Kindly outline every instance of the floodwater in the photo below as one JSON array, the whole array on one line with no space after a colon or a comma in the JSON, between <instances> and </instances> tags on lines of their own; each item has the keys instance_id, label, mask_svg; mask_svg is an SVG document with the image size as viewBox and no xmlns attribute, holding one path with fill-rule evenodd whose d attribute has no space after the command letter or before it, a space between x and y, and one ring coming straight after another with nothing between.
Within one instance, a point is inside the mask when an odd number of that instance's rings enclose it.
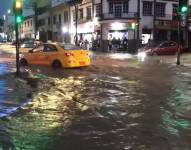
<instances>
[{"instance_id":1,"label":"floodwater","mask_svg":"<svg viewBox=\"0 0 191 150\"><path fill-rule=\"evenodd\" d=\"M75 112L75 119L73 118L69 126L60 133L58 125L53 136L51 133L52 141L51 145L50 143L43 141L47 147L39 149L64 150L191 150L191 97L191 68L184 66L174 66L174 56L164 58L158 57L138 59L134 56L127 54L92 54L92 66L84 68L53 70L47 67L27 67L26 70L45 77L52 77L58 80L73 80L80 81L81 85L71 85L72 91L80 95L80 99L79 103L86 105L92 109L84 112ZM62 121L59 116L50 119L48 117L58 112L49 110L42 117L47 117L48 123L51 124ZM48 96L44 96L46 99L53 107L57 105L62 105L62 102L50 103L47 99ZM39 132L38 136L42 135L46 136L47 128L44 132ZM30 143L35 150L34 138L32 143ZM23 130L29 125L23 125ZM31 118L30 125L35 119ZM41 110L38 115L45 112ZM56 91L51 96L56 96ZM74 106L69 109L76 109ZM33 133L24 133L28 135ZM44 109L46 104L43 104Z\"/></svg>"}]
</instances>

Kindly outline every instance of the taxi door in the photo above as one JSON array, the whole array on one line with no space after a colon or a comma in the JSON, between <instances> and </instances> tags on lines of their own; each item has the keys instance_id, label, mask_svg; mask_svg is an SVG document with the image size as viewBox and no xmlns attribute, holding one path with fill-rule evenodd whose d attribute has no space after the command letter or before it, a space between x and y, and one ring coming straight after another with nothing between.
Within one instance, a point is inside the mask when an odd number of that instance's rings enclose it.
<instances>
[{"instance_id":1,"label":"taxi door","mask_svg":"<svg viewBox=\"0 0 191 150\"><path fill-rule=\"evenodd\" d=\"M44 47L43 52L41 56L39 56L41 60L41 64L43 65L47 65L50 66L51 65L53 60L56 59L57 59L57 49L55 45L53 44L44 44Z\"/></svg>"},{"instance_id":2,"label":"taxi door","mask_svg":"<svg viewBox=\"0 0 191 150\"><path fill-rule=\"evenodd\" d=\"M41 54L42 56L44 46L42 45L40 45L38 46L32 50L32 51L28 53L28 63L31 64L37 65L41 63L41 61L39 57Z\"/></svg>"}]
</instances>

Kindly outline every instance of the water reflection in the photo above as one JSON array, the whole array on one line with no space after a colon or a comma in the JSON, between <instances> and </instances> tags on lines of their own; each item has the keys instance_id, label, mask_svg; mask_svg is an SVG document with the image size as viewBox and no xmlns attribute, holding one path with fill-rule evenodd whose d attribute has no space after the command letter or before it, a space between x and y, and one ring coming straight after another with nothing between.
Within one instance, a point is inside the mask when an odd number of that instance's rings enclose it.
<instances>
[{"instance_id":1,"label":"water reflection","mask_svg":"<svg viewBox=\"0 0 191 150\"><path fill-rule=\"evenodd\" d=\"M147 56L145 52L139 52L137 56L139 61L143 61L141 62L145 61L146 57Z\"/></svg>"},{"instance_id":2,"label":"water reflection","mask_svg":"<svg viewBox=\"0 0 191 150\"><path fill-rule=\"evenodd\" d=\"M4 97L6 93L7 84L5 80L0 80L0 117L1 117L5 116L5 112L6 110L3 105ZM4 75L6 73L7 67L5 64L0 64L0 76Z\"/></svg>"}]
</instances>

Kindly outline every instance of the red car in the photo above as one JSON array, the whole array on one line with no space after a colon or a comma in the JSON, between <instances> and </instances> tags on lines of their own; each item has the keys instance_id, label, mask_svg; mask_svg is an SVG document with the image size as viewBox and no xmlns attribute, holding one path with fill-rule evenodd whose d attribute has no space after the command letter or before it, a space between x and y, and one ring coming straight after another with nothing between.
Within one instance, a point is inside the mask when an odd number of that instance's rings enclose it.
<instances>
[{"instance_id":1,"label":"red car","mask_svg":"<svg viewBox=\"0 0 191 150\"><path fill-rule=\"evenodd\" d=\"M155 55L159 55L172 54L176 54L178 50L178 44L176 42L172 41L165 41L161 43L154 47L152 47L148 49L145 51L147 55L152 55L150 56Z\"/></svg>"}]
</instances>

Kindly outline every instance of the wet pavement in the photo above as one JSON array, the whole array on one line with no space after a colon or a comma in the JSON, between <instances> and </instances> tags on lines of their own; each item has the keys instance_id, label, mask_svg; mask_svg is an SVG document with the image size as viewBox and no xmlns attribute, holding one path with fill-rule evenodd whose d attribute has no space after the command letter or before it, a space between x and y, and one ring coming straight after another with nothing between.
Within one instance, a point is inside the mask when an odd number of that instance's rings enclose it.
<instances>
[{"instance_id":1,"label":"wet pavement","mask_svg":"<svg viewBox=\"0 0 191 150\"><path fill-rule=\"evenodd\" d=\"M25 70L41 77L48 85L44 87L43 84L40 90L35 93L34 98L34 103L29 104L29 106L11 119L10 124L11 129L10 133L16 146L18 149L53 150L147 150L191 150L191 109L190 105L191 101L190 97L191 95L191 69L189 65L179 66L175 65L175 56L144 58L139 59L135 56L127 54L107 54L99 53L97 54L92 54L92 66L84 68L53 70L47 67L26 67ZM188 59L185 64L190 64ZM51 86L47 83L51 81Z\"/></svg>"}]
</instances>

